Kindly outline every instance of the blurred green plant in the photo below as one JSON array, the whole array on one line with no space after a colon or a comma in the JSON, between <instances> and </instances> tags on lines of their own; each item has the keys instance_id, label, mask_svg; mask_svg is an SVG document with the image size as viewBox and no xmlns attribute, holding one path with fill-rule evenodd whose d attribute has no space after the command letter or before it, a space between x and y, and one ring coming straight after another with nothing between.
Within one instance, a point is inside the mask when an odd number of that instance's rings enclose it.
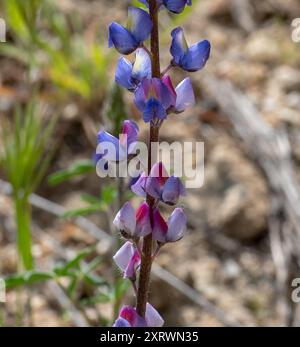
<instances>
[{"instance_id":1,"label":"blurred green plant","mask_svg":"<svg viewBox=\"0 0 300 347\"><path fill-rule=\"evenodd\" d=\"M14 274L6 277L5 280L7 290L17 289L17 288L38 283L43 283L50 280L55 281L65 292L73 303L81 309L101 303L107 303L115 306L115 302L120 302L130 286L129 281L118 281L112 284L98 273L96 270L102 262L101 256L94 256L95 251L95 247L89 247L76 254L71 260L59 265L55 266L52 271L38 271L32 270L17 274ZM84 297L79 296L80 290L84 285L90 293L90 289L92 294ZM101 312L99 319L102 325L111 325L112 322L101 316ZM90 258L91 260L87 262Z\"/></svg>"},{"instance_id":2,"label":"blurred green plant","mask_svg":"<svg viewBox=\"0 0 300 347\"><path fill-rule=\"evenodd\" d=\"M77 161L72 164L67 168L54 173L48 177L48 183L52 186L54 186L62 183L76 177L93 172L94 172L95 168L95 163L91 160L81 160Z\"/></svg>"},{"instance_id":3,"label":"blurred green plant","mask_svg":"<svg viewBox=\"0 0 300 347\"><path fill-rule=\"evenodd\" d=\"M85 194L81 195L81 200L87 204L87 206L81 208L70 210L66 212L61 216L64 218L74 218L84 216L102 211L108 212L109 208L112 204L116 198L117 194L116 188L113 186L107 186L103 188L99 197L96 197L89 194Z\"/></svg>"},{"instance_id":4,"label":"blurred green plant","mask_svg":"<svg viewBox=\"0 0 300 347\"><path fill-rule=\"evenodd\" d=\"M85 100L99 100L106 91L108 78L107 73L109 64L113 53L102 48L97 39L88 39L83 31L83 25L80 13L75 13L69 16L62 12L56 1L42 0L3 0L2 6L5 12L6 18L14 43L8 42L0 47L0 53L25 63L34 71L38 70L44 79L53 83L58 89L60 97L72 94L79 96Z\"/></svg>"},{"instance_id":5,"label":"blurred green plant","mask_svg":"<svg viewBox=\"0 0 300 347\"><path fill-rule=\"evenodd\" d=\"M3 153L0 154L0 164L4 171L12 187L17 231L17 246L20 262L21 269L29 270L33 269L33 259L31 249L31 209L29 199L30 196L37 188L45 174L50 162L51 156L51 152L46 153L47 145L53 130L56 118L54 117L46 123L42 116L37 104L33 101L23 110L19 107L16 108L13 124L6 120L1 120L1 131L3 139Z\"/></svg>"}]
</instances>

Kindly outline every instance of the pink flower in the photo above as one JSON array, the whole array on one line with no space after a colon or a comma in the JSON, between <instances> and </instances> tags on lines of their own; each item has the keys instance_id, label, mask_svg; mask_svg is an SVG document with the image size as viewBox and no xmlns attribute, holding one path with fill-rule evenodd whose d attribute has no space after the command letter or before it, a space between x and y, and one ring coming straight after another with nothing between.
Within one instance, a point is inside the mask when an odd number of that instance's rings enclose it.
<instances>
[{"instance_id":1,"label":"pink flower","mask_svg":"<svg viewBox=\"0 0 300 347\"><path fill-rule=\"evenodd\" d=\"M146 310L145 319L139 316L135 308L130 306L123 306L120 312L118 319L114 323L113 327L163 327L164 321L155 308L147 302Z\"/></svg>"},{"instance_id":2,"label":"pink flower","mask_svg":"<svg viewBox=\"0 0 300 347\"><path fill-rule=\"evenodd\" d=\"M143 202L137 210L135 211L130 202L126 202L116 216L113 223L121 232L124 236L129 238L136 237L142 237L147 235L151 233L152 231L150 220L150 209L147 203Z\"/></svg>"},{"instance_id":3,"label":"pink flower","mask_svg":"<svg viewBox=\"0 0 300 347\"><path fill-rule=\"evenodd\" d=\"M154 198L162 201L169 205L174 205L177 203L180 196L185 194L185 189L181 182L179 178L174 176L169 177L164 165L161 162L154 165L151 170L149 177L145 173L141 175L137 182L131 186L131 190L136 194L145 197L147 193Z\"/></svg>"},{"instance_id":4,"label":"pink flower","mask_svg":"<svg viewBox=\"0 0 300 347\"><path fill-rule=\"evenodd\" d=\"M123 273L124 277L124 278L128 278L132 280L136 280L136 272L140 265L141 257L139 252L134 246L131 242L128 241L120 248L114 256L113 258L118 267L120 268Z\"/></svg>"},{"instance_id":5,"label":"pink flower","mask_svg":"<svg viewBox=\"0 0 300 347\"><path fill-rule=\"evenodd\" d=\"M158 209L155 209L153 213L153 232L152 234L154 239L160 243L175 242L179 240L183 237L186 232L187 228L186 226L187 220L186 216L182 208L176 208L172 214L169 218L167 224L161 215Z\"/></svg>"}]
</instances>

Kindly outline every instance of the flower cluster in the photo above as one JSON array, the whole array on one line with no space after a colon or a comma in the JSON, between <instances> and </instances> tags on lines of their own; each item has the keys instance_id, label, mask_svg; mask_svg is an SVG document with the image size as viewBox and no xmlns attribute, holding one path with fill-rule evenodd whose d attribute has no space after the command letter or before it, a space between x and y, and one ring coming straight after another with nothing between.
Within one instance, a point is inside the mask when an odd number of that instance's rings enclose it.
<instances>
[{"instance_id":1,"label":"flower cluster","mask_svg":"<svg viewBox=\"0 0 300 347\"><path fill-rule=\"evenodd\" d=\"M150 123L150 127L158 129L171 113L180 113L196 103L191 80L186 77L175 89L168 72L172 68L178 67L188 72L198 71L204 67L210 55L210 44L206 39L191 46L187 44L182 27L178 27L172 31L170 52L172 57L170 64L160 75L153 73L154 52L146 48L145 41L149 39L151 33L155 29L150 14L145 10L130 6L128 13L127 27L114 22L109 26L109 47L114 47L120 53L124 55L135 53L133 61L123 57L119 59L115 76L116 83L125 88L134 94L134 102L145 123ZM123 276L132 282L136 293L140 290L137 285L138 273L143 259L142 255L145 237L151 236L152 250L151 259L145 260L152 262L157 255L160 248L167 243L179 241L186 232L187 219L183 209L176 207L166 222L159 209L160 204L175 206L178 202L179 198L185 194L185 189L179 178L168 174L162 162L153 165L147 172L143 172L131 187L132 192L145 199L136 210L130 202L126 202L117 214L113 223L127 241L113 257L116 264L122 272ZM109 142L115 149L115 155L113 159L108 153L96 158L105 162L126 160L133 152L138 136L138 127L133 121L127 120L123 123L122 131L119 139L101 130L98 135L98 146ZM121 309L119 317L113 326L119 327L162 326L164 322L158 313L150 304L145 302L143 318L136 307L125 306ZM156 11L165 8L174 13L181 13L186 7L192 5L192 0L156 0L153 10L153 0L139 0L151 10Z\"/></svg>"}]
</instances>

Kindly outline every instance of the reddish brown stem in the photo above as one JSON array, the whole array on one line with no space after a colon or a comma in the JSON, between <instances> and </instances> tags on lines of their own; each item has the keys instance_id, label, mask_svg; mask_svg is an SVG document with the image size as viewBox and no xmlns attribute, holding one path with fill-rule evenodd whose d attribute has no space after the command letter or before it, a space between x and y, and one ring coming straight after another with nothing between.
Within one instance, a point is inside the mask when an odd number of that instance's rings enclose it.
<instances>
[{"instance_id":1,"label":"reddish brown stem","mask_svg":"<svg viewBox=\"0 0 300 347\"><path fill-rule=\"evenodd\" d=\"M152 261L152 254L153 244L152 235L150 234L144 238L143 243L139 281L137 296L137 311L140 316L145 317L146 306L148 299L150 280ZM159 43L158 18L158 9L156 0L149 0L149 11L153 26L151 37L152 72L152 78L160 78L160 66ZM153 144L159 142L159 127L152 124L150 126L150 131L148 151L148 174L149 174L153 163L156 161L156 155L152 152ZM152 225L153 223L153 210L155 201L151 196L147 195L147 202L151 210L150 217Z\"/></svg>"}]
</instances>

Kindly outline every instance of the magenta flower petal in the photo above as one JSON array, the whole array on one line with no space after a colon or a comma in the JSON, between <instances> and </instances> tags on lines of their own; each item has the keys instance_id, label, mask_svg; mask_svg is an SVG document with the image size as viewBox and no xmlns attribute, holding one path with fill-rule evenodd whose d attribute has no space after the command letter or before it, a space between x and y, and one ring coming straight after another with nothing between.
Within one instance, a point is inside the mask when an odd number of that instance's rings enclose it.
<instances>
[{"instance_id":1,"label":"magenta flower petal","mask_svg":"<svg viewBox=\"0 0 300 347\"><path fill-rule=\"evenodd\" d=\"M143 202L140 206L136 212L136 230L135 232L136 236L144 237L152 232L152 230L150 218L150 208L146 202Z\"/></svg>"},{"instance_id":2,"label":"magenta flower petal","mask_svg":"<svg viewBox=\"0 0 300 347\"><path fill-rule=\"evenodd\" d=\"M146 327L147 325L146 321L141 317L140 317L136 311L136 309L130 306L123 306L123 307L120 312L119 317L124 319L129 323L131 327Z\"/></svg>"},{"instance_id":3,"label":"magenta flower petal","mask_svg":"<svg viewBox=\"0 0 300 347\"><path fill-rule=\"evenodd\" d=\"M185 194L185 189L181 182L179 178L172 176L166 181L166 182L163 189L162 196L162 200L166 203L170 205L174 205L177 203L180 196Z\"/></svg>"},{"instance_id":4,"label":"magenta flower petal","mask_svg":"<svg viewBox=\"0 0 300 347\"><path fill-rule=\"evenodd\" d=\"M136 248L125 270L124 274L124 278L128 278L134 280L136 279L136 272L140 265L141 259L141 257L139 252Z\"/></svg>"},{"instance_id":5,"label":"magenta flower petal","mask_svg":"<svg viewBox=\"0 0 300 347\"><path fill-rule=\"evenodd\" d=\"M155 308L147 302L145 317L145 319L139 316L135 308L127 305L122 307L120 311L119 316L113 326L116 327L160 327L164 325L164 321Z\"/></svg>"},{"instance_id":6,"label":"magenta flower petal","mask_svg":"<svg viewBox=\"0 0 300 347\"><path fill-rule=\"evenodd\" d=\"M153 231L152 233L153 239L159 242L164 243L166 242L166 239L168 230L168 226L163 218L160 213L158 209L155 209L153 212Z\"/></svg>"},{"instance_id":7,"label":"magenta flower petal","mask_svg":"<svg viewBox=\"0 0 300 347\"><path fill-rule=\"evenodd\" d=\"M161 79L157 78L153 78L152 81L153 90L155 91L155 94L157 98L161 103L165 109L166 110L170 107L175 105L176 101L176 96L172 91L170 92L169 86L164 83Z\"/></svg>"},{"instance_id":8,"label":"magenta flower petal","mask_svg":"<svg viewBox=\"0 0 300 347\"><path fill-rule=\"evenodd\" d=\"M117 214L113 222L113 223L120 231L124 231L127 235L133 236L135 235L136 223L135 215L135 211L130 202L126 202Z\"/></svg>"},{"instance_id":9,"label":"magenta flower petal","mask_svg":"<svg viewBox=\"0 0 300 347\"><path fill-rule=\"evenodd\" d=\"M184 212L181 208L176 208L173 212L168 221L168 231L166 237L166 242L175 242L179 240L183 237L187 230L187 220L186 216Z\"/></svg>"},{"instance_id":10,"label":"magenta flower petal","mask_svg":"<svg viewBox=\"0 0 300 347\"><path fill-rule=\"evenodd\" d=\"M147 303L145 317L147 325L147 327L161 327L164 325L164 321L158 312L151 304Z\"/></svg>"},{"instance_id":11,"label":"magenta flower petal","mask_svg":"<svg viewBox=\"0 0 300 347\"><path fill-rule=\"evenodd\" d=\"M175 90L170 77L169 75L164 75L162 78L163 83L166 85L169 91L169 92L172 96L172 105L174 105L176 101L177 95L176 90Z\"/></svg>"},{"instance_id":12,"label":"magenta flower petal","mask_svg":"<svg viewBox=\"0 0 300 347\"><path fill-rule=\"evenodd\" d=\"M175 108L178 113L182 112L188 108L189 107L191 107L195 105L195 97L192 85L191 80L190 78L185 78L176 88L176 93L177 95L176 104Z\"/></svg>"},{"instance_id":13,"label":"magenta flower petal","mask_svg":"<svg viewBox=\"0 0 300 347\"><path fill-rule=\"evenodd\" d=\"M144 197L146 197L146 191L145 193L147 177L144 172L139 178L131 187L132 192L139 196Z\"/></svg>"}]
</instances>

